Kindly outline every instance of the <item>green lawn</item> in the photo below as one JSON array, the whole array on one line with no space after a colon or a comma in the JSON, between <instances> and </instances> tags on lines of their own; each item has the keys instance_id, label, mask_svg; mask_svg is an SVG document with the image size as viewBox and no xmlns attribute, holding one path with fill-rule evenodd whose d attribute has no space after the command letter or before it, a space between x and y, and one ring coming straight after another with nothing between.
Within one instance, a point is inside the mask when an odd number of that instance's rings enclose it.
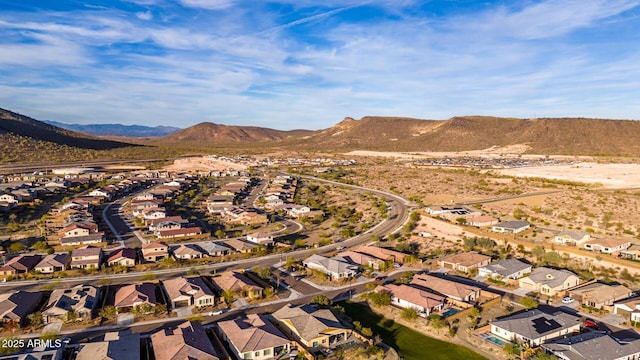
<instances>
[{"instance_id":1,"label":"green lawn","mask_svg":"<svg viewBox=\"0 0 640 360\"><path fill-rule=\"evenodd\" d=\"M472 351L465 347L435 339L422 334L412 329L399 324L390 319L385 318L372 312L370 308L365 304L349 302L340 302L340 305L344 307L346 314L355 321L359 321L363 327L367 327L371 328L374 334L379 334L382 338L384 343L396 349L401 357L407 360L422 360L426 359L445 360L456 360L460 359L471 360L486 360L486 358Z\"/></svg>"}]
</instances>

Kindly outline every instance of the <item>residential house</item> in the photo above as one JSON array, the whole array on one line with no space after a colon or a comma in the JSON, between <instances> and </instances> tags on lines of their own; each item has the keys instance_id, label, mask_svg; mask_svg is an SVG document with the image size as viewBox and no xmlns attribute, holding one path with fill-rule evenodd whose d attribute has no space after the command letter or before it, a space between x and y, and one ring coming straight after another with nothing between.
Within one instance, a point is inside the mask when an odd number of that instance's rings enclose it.
<instances>
[{"instance_id":1,"label":"residential house","mask_svg":"<svg viewBox=\"0 0 640 360\"><path fill-rule=\"evenodd\" d=\"M263 295L263 288L261 287L245 275L237 271L227 271L211 278L211 281L221 295L225 291L231 291L242 297L254 298L261 298Z\"/></svg>"},{"instance_id":2,"label":"residential house","mask_svg":"<svg viewBox=\"0 0 640 360\"><path fill-rule=\"evenodd\" d=\"M585 232L569 231L560 231L555 237L555 242L560 244L572 246L580 246L590 239L590 234Z\"/></svg>"},{"instance_id":3,"label":"residential house","mask_svg":"<svg viewBox=\"0 0 640 360\"><path fill-rule=\"evenodd\" d=\"M228 246L235 250L236 252L245 253L250 253L261 247L259 245L238 239L230 239L220 243L224 244L222 245Z\"/></svg>"},{"instance_id":4,"label":"residential house","mask_svg":"<svg viewBox=\"0 0 640 360\"><path fill-rule=\"evenodd\" d=\"M164 209L156 208L148 208L150 209L146 209L139 211L137 215L136 214L134 210L133 216L142 216L142 218L146 220L155 219L159 219L164 218L166 217L166 213Z\"/></svg>"},{"instance_id":5,"label":"residential house","mask_svg":"<svg viewBox=\"0 0 640 360\"><path fill-rule=\"evenodd\" d=\"M74 360L137 360L141 359L141 351L140 334L131 332L130 330L116 332L111 332L100 335L88 342L78 343L78 351Z\"/></svg>"},{"instance_id":6,"label":"residential house","mask_svg":"<svg viewBox=\"0 0 640 360\"><path fill-rule=\"evenodd\" d=\"M560 359L569 360L603 359L614 360L631 360L640 358L640 340L635 339L631 341L626 341L622 342L611 335L603 332L594 331L548 342L541 345L545 352L553 355Z\"/></svg>"},{"instance_id":7,"label":"residential house","mask_svg":"<svg viewBox=\"0 0 640 360\"><path fill-rule=\"evenodd\" d=\"M536 347L547 341L571 334L579 332L581 323L579 316L572 315L559 311L552 313L547 313L537 309L534 309L518 313L490 322L492 334L508 341L514 341L526 344L527 346Z\"/></svg>"},{"instance_id":8,"label":"residential house","mask_svg":"<svg viewBox=\"0 0 640 360\"><path fill-rule=\"evenodd\" d=\"M203 326L198 322L193 322L187 321L175 327L164 328L156 332L151 335L152 347L156 360L180 360L187 359L210 360L218 360L219 356L210 341Z\"/></svg>"},{"instance_id":9,"label":"residential house","mask_svg":"<svg viewBox=\"0 0 640 360\"><path fill-rule=\"evenodd\" d=\"M544 267L538 267L530 275L519 280L519 286L545 295L554 296L580 284L580 278L575 274L567 270L560 270Z\"/></svg>"},{"instance_id":10,"label":"residential house","mask_svg":"<svg viewBox=\"0 0 640 360\"><path fill-rule=\"evenodd\" d=\"M168 230L164 230L158 231L157 238L164 239L177 238L195 236L201 235L203 233L201 227L187 227L183 228Z\"/></svg>"},{"instance_id":11,"label":"residential house","mask_svg":"<svg viewBox=\"0 0 640 360\"><path fill-rule=\"evenodd\" d=\"M103 252L101 248L92 246L84 246L86 247L79 248L72 251L72 257L70 267L72 269L99 269L101 266L103 258Z\"/></svg>"},{"instance_id":12,"label":"residential house","mask_svg":"<svg viewBox=\"0 0 640 360\"><path fill-rule=\"evenodd\" d=\"M635 260L640 260L640 245L636 244L632 244L630 247L625 250L622 250L620 253L621 257L628 259Z\"/></svg>"},{"instance_id":13,"label":"residential house","mask_svg":"<svg viewBox=\"0 0 640 360\"><path fill-rule=\"evenodd\" d=\"M250 314L245 316L231 320L218 322L217 326L222 339L227 343L237 359L244 359L263 360L279 358L290 351L291 341L276 327L271 323L265 315L254 314Z\"/></svg>"},{"instance_id":14,"label":"residential house","mask_svg":"<svg viewBox=\"0 0 640 360\"><path fill-rule=\"evenodd\" d=\"M5 202L11 204L18 204L19 202L19 200L17 196L12 194L4 194L0 195L0 202Z\"/></svg>"},{"instance_id":15,"label":"residential house","mask_svg":"<svg viewBox=\"0 0 640 360\"><path fill-rule=\"evenodd\" d=\"M176 230L181 229L182 227L182 223L178 221L167 221L165 217L160 219L152 219L155 220L163 220L153 225L153 229L157 237L161 231ZM151 231L151 226L150 229Z\"/></svg>"},{"instance_id":16,"label":"residential house","mask_svg":"<svg viewBox=\"0 0 640 360\"><path fill-rule=\"evenodd\" d=\"M115 294L115 301L114 305L118 312L127 312L137 306L148 305L152 309L157 305L156 294L156 284L146 282L146 283L126 285L118 289Z\"/></svg>"},{"instance_id":17,"label":"residential house","mask_svg":"<svg viewBox=\"0 0 640 360\"><path fill-rule=\"evenodd\" d=\"M393 263L404 264L406 259L409 255L404 253L389 249L375 246L364 246L357 248L353 251L360 253L372 256L385 261L392 261Z\"/></svg>"},{"instance_id":18,"label":"residential house","mask_svg":"<svg viewBox=\"0 0 640 360\"><path fill-rule=\"evenodd\" d=\"M137 259L137 252L135 249L127 248L121 248L112 252L109 256L107 260L108 266L121 266L132 267L136 265Z\"/></svg>"},{"instance_id":19,"label":"residential house","mask_svg":"<svg viewBox=\"0 0 640 360\"><path fill-rule=\"evenodd\" d=\"M497 262L479 268L479 275L496 279L511 279L516 280L532 272L532 265L518 259L504 259Z\"/></svg>"},{"instance_id":20,"label":"residential house","mask_svg":"<svg viewBox=\"0 0 640 360\"><path fill-rule=\"evenodd\" d=\"M605 238L593 239L588 241L584 243L584 248L591 251L603 253L608 254L619 252L625 250L631 246L631 242L629 239L621 238L615 238L607 237Z\"/></svg>"},{"instance_id":21,"label":"residential house","mask_svg":"<svg viewBox=\"0 0 640 360\"><path fill-rule=\"evenodd\" d=\"M145 261L150 262L155 262L163 259L168 258L169 254L168 250L168 246L162 243L154 242L150 242L142 244L142 255Z\"/></svg>"},{"instance_id":22,"label":"residential house","mask_svg":"<svg viewBox=\"0 0 640 360\"><path fill-rule=\"evenodd\" d=\"M614 305L614 302L630 297L634 292L622 285L610 285L596 282L570 290L569 295L577 301L584 305L600 309L606 306L610 307Z\"/></svg>"},{"instance_id":23,"label":"residential house","mask_svg":"<svg viewBox=\"0 0 640 360\"><path fill-rule=\"evenodd\" d=\"M224 213L224 208L229 208L233 206L234 196L232 195L211 195L207 200L206 206L209 213L214 214L220 214Z\"/></svg>"},{"instance_id":24,"label":"residential house","mask_svg":"<svg viewBox=\"0 0 640 360\"><path fill-rule=\"evenodd\" d=\"M68 253L60 253L56 254L51 254L46 256L35 266L35 270L43 274L50 274L59 271L63 271L68 269L69 259Z\"/></svg>"},{"instance_id":25,"label":"residential house","mask_svg":"<svg viewBox=\"0 0 640 360\"><path fill-rule=\"evenodd\" d=\"M42 292L28 292L19 290L21 291L10 291L0 293L0 322L6 325L17 326L21 326L25 324L28 315L32 313L39 305L42 299Z\"/></svg>"},{"instance_id":26,"label":"residential house","mask_svg":"<svg viewBox=\"0 0 640 360\"><path fill-rule=\"evenodd\" d=\"M98 226L95 222L89 221L83 221L81 222L76 222L69 225L64 228L58 235L59 238L70 237L86 236L90 234L98 231Z\"/></svg>"},{"instance_id":27,"label":"residential house","mask_svg":"<svg viewBox=\"0 0 640 360\"><path fill-rule=\"evenodd\" d=\"M172 251L176 259L183 260L201 258L205 255L202 250L200 250L198 246L191 244L182 244L173 248Z\"/></svg>"},{"instance_id":28,"label":"residential house","mask_svg":"<svg viewBox=\"0 0 640 360\"><path fill-rule=\"evenodd\" d=\"M165 230L175 228L179 228L183 226L188 223L188 220L184 219L180 216L170 216L162 218L154 219L145 219L145 225L147 225L150 231ZM176 222L179 226L172 225ZM168 222L170 224L164 224Z\"/></svg>"},{"instance_id":29,"label":"residential house","mask_svg":"<svg viewBox=\"0 0 640 360\"><path fill-rule=\"evenodd\" d=\"M211 241L202 242L198 243L198 245L204 252L213 257L218 256L224 256L229 254L231 249L219 243Z\"/></svg>"},{"instance_id":30,"label":"residential house","mask_svg":"<svg viewBox=\"0 0 640 360\"><path fill-rule=\"evenodd\" d=\"M225 223L235 224L250 225L260 225L268 223L268 219L266 215L259 213L254 209L245 209L234 207L225 208L223 215Z\"/></svg>"},{"instance_id":31,"label":"residential house","mask_svg":"<svg viewBox=\"0 0 640 360\"><path fill-rule=\"evenodd\" d=\"M614 313L622 316L630 321L636 323L640 322L640 297L634 297L636 296L616 302L614 305Z\"/></svg>"},{"instance_id":32,"label":"residential house","mask_svg":"<svg viewBox=\"0 0 640 360\"><path fill-rule=\"evenodd\" d=\"M490 263L492 257L474 252L470 252L466 253L461 253L448 256L438 261L440 266L446 269L451 269L456 270L467 273L473 269L477 269Z\"/></svg>"},{"instance_id":33,"label":"residential house","mask_svg":"<svg viewBox=\"0 0 640 360\"><path fill-rule=\"evenodd\" d=\"M457 301L469 303L475 303L480 298L481 290L480 288L427 274L415 274L409 285L414 285L447 297Z\"/></svg>"},{"instance_id":34,"label":"residential house","mask_svg":"<svg viewBox=\"0 0 640 360\"><path fill-rule=\"evenodd\" d=\"M465 225L480 227L485 227L495 225L499 223L499 219L486 215L479 215L477 216L470 216L466 218L466 222Z\"/></svg>"},{"instance_id":35,"label":"residential house","mask_svg":"<svg viewBox=\"0 0 640 360\"><path fill-rule=\"evenodd\" d=\"M88 235L80 236L64 237L60 238L60 244L69 246L76 245L84 245L97 244L105 241L105 236L104 232L95 232L97 233L92 233Z\"/></svg>"},{"instance_id":36,"label":"residential house","mask_svg":"<svg viewBox=\"0 0 640 360\"><path fill-rule=\"evenodd\" d=\"M262 232L258 232L251 234L247 235L247 240L253 243L254 243L265 246L272 246L274 242L274 237L270 233Z\"/></svg>"},{"instance_id":37,"label":"residential house","mask_svg":"<svg viewBox=\"0 0 640 360\"><path fill-rule=\"evenodd\" d=\"M167 292L172 308L188 306L193 306L202 307L215 305L215 296L213 292L205 283L202 278L198 277L187 278L183 277L179 277L163 281L163 284Z\"/></svg>"},{"instance_id":38,"label":"residential house","mask_svg":"<svg viewBox=\"0 0 640 360\"><path fill-rule=\"evenodd\" d=\"M12 258L3 265L0 269L0 277L3 277L5 279L10 276L15 276L21 274L27 273L34 269L37 264L41 261L42 257L39 255L19 255Z\"/></svg>"},{"instance_id":39,"label":"residential house","mask_svg":"<svg viewBox=\"0 0 640 360\"><path fill-rule=\"evenodd\" d=\"M353 251L344 251L335 255L334 259L342 259L350 263L355 264L362 266L368 266L376 270L387 267L393 267L393 261L385 261L372 256L360 253Z\"/></svg>"},{"instance_id":40,"label":"residential house","mask_svg":"<svg viewBox=\"0 0 640 360\"><path fill-rule=\"evenodd\" d=\"M417 314L422 317L427 317L432 313L441 311L445 305L446 301L445 297L403 284L402 285L386 284L388 285L379 286L374 290L377 292L388 292L391 296L391 304L395 305L402 308L408 308L416 310Z\"/></svg>"},{"instance_id":41,"label":"residential house","mask_svg":"<svg viewBox=\"0 0 640 360\"><path fill-rule=\"evenodd\" d=\"M323 348L331 348L347 340L351 335L351 330L342 324L330 310L316 307L310 305L296 306L288 304L272 314L273 318L278 321L281 327L286 333L294 338L305 346L312 349Z\"/></svg>"},{"instance_id":42,"label":"residential house","mask_svg":"<svg viewBox=\"0 0 640 360\"><path fill-rule=\"evenodd\" d=\"M353 277L357 275L359 269L358 266L352 264L340 258L329 258L315 254L303 261L303 265L307 268L321 272L329 276L332 280L345 279Z\"/></svg>"},{"instance_id":43,"label":"residential house","mask_svg":"<svg viewBox=\"0 0 640 360\"><path fill-rule=\"evenodd\" d=\"M90 285L81 284L69 289L56 289L52 292L45 309L42 313L45 323L56 322L65 322L69 320L68 313L74 313L77 317L77 321L93 319L92 311L98 306L98 302L100 298L100 292L98 288Z\"/></svg>"},{"instance_id":44,"label":"residential house","mask_svg":"<svg viewBox=\"0 0 640 360\"><path fill-rule=\"evenodd\" d=\"M507 221L492 226L492 231L498 233L512 234L516 234L524 231L530 228L530 224L525 221Z\"/></svg>"}]
</instances>

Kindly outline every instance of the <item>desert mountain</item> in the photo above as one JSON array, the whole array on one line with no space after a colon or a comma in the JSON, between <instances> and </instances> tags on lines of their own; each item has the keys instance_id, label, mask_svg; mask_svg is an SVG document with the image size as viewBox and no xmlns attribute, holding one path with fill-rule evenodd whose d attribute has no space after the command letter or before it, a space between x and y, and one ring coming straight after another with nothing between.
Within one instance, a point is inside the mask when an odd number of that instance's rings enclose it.
<instances>
[{"instance_id":1,"label":"desert mountain","mask_svg":"<svg viewBox=\"0 0 640 360\"><path fill-rule=\"evenodd\" d=\"M78 148L100 150L117 148L131 145L125 143L100 139L79 133L66 130L4 109L0 109L0 134L8 141L8 136L16 136L37 141L49 142Z\"/></svg>"},{"instance_id":2,"label":"desert mountain","mask_svg":"<svg viewBox=\"0 0 640 360\"><path fill-rule=\"evenodd\" d=\"M270 141L301 137L313 133L312 131L300 130L283 131L260 127L248 126L229 126L205 122L190 127L159 139L158 138L157 144L175 144L179 143L184 144L200 144L205 145L219 143L246 143Z\"/></svg>"},{"instance_id":3,"label":"desert mountain","mask_svg":"<svg viewBox=\"0 0 640 360\"><path fill-rule=\"evenodd\" d=\"M360 120L347 118L334 126L307 136L306 145L320 149L356 149L390 151L458 151L486 149L495 146L525 145L529 147L528 153L580 155L640 155L640 121L573 118L556 118L524 119L470 116L452 118L448 120L422 120L407 118L381 117L365 117Z\"/></svg>"},{"instance_id":4,"label":"desert mountain","mask_svg":"<svg viewBox=\"0 0 640 360\"><path fill-rule=\"evenodd\" d=\"M180 130L180 128L168 126L157 126L153 127L138 125L106 124L69 124L53 121L44 121L47 123L54 126L73 131L96 136L113 136L136 137L159 137L168 135Z\"/></svg>"}]
</instances>

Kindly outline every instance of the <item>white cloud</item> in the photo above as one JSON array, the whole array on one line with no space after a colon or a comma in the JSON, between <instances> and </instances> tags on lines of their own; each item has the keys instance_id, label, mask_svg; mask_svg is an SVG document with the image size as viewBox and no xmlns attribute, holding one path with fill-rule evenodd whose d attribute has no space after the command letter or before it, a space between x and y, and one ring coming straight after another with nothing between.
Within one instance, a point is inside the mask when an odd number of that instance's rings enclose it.
<instances>
[{"instance_id":1,"label":"white cloud","mask_svg":"<svg viewBox=\"0 0 640 360\"><path fill-rule=\"evenodd\" d=\"M153 15L151 11L149 10L145 12L137 12L136 15L137 18L143 20L148 21L153 19Z\"/></svg>"},{"instance_id":2,"label":"white cloud","mask_svg":"<svg viewBox=\"0 0 640 360\"><path fill-rule=\"evenodd\" d=\"M180 0L180 2L183 6L193 8L199 8L211 10L223 10L232 7L234 3L234 0Z\"/></svg>"}]
</instances>

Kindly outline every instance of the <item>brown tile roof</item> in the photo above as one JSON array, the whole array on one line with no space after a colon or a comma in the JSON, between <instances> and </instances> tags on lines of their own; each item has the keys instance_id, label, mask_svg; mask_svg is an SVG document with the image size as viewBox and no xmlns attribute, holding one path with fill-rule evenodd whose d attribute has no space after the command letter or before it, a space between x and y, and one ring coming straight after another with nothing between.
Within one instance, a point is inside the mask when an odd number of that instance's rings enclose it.
<instances>
[{"instance_id":1,"label":"brown tile roof","mask_svg":"<svg viewBox=\"0 0 640 360\"><path fill-rule=\"evenodd\" d=\"M155 306L156 304L155 284L151 283L143 283L141 284L133 284L125 286L117 290L115 296L115 301L114 305L116 308L125 307L129 307L137 305L141 303L147 303Z\"/></svg>"},{"instance_id":2,"label":"brown tile roof","mask_svg":"<svg viewBox=\"0 0 640 360\"><path fill-rule=\"evenodd\" d=\"M227 337L235 348L241 353L249 352L267 349L274 347L287 345L290 342L283 333L270 323L265 315L250 314L245 317L238 318L233 320L218 322L218 326Z\"/></svg>"},{"instance_id":3,"label":"brown tile roof","mask_svg":"<svg viewBox=\"0 0 640 360\"><path fill-rule=\"evenodd\" d=\"M92 246L86 246L79 248L72 251L72 257L83 257L98 256L102 253L102 249L98 247Z\"/></svg>"},{"instance_id":4,"label":"brown tile roof","mask_svg":"<svg viewBox=\"0 0 640 360\"><path fill-rule=\"evenodd\" d=\"M585 244L595 245L599 245L602 247L607 247L611 248L619 246L631 242L631 240L623 238L619 238L605 237L606 238L593 239L586 242Z\"/></svg>"},{"instance_id":5,"label":"brown tile roof","mask_svg":"<svg viewBox=\"0 0 640 360\"><path fill-rule=\"evenodd\" d=\"M221 290L231 290L237 292L241 292L249 290L261 290L263 289L245 275L235 271L228 271L221 273L216 277L212 277L211 280L214 284L217 287Z\"/></svg>"},{"instance_id":6,"label":"brown tile roof","mask_svg":"<svg viewBox=\"0 0 640 360\"><path fill-rule=\"evenodd\" d=\"M325 330L330 328L339 329L346 329L329 309L322 309L314 307L310 305L299 306L295 306L291 304L287 305L273 313L273 317L277 320L287 325L291 325L296 331L302 339L309 340L319 336Z\"/></svg>"},{"instance_id":7,"label":"brown tile roof","mask_svg":"<svg viewBox=\"0 0 640 360\"><path fill-rule=\"evenodd\" d=\"M183 296L192 296L196 299L206 295L214 296L213 292L200 277L189 278L179 277L163 281L164 286L170 299L174 299Z\"/></svg>"},{"instance_id":8,"label":"brown tile roof","mask_svg":"<svg viewBox=\"0 0 640 360\"><path fill-rule=\"evenodd\" d=\"M413 278L410 284L419 286L430 289L440 294L457 299L463 299L472 293L479 291L481 290L476 287L441 278L425 274L416 274Z\"/></svg>"},{"instance_id":9,"label":"brown tile roof","mask_svg":"<svg viewBox=\"0 0 640 360\"><path fill-rule=\"evenodd\" d=\"M452 263L467 267L480 264L491 260L492 257L477 253L470 252L468 253L461 253L453 255L447 257L440 260L444 262Z\"/></svg>"},{"instance_id":10,"label":"brown tile roof","mask_svg":"<svg viewBox=\"0 0 640 360\"><path fill-rule=\"evenodd\" d=\"M127 248L122 248L117 250L116 250L110 254L108 259L107 262L111 262L120 259L124 258L136 260L137 256L136 250L135 249Z\"/></svg>"},{"instance_id":11,"label":"brown tile roof","mask_svg":"<svg viewBox=\"0 0 640 360\"><path fill-rule=\"evenodd\" d=\"M384 291L389 292L392 296L422 307L428 309L444 304L445 297L418 289L417 288L402 284L402 285L387 284L387 285L377 287L375 291Z\"/></svg>"},{"instance_id":12,"label":"brown tile roof","mask_svg":"<svg viewBox=\"0 0 640 360\"><path fill-rule=\"evenodd\" d=\"M202 325L197 322L185 322L174 328L167 328L154 333L151 337L154 352L156 360L218 360L219 358Z\"/></svg>"},{"instance_id":13,"label":"brown tile roof","mask_svg":"<svg viewBox=\"0 0 640 360\"><path fill-rule=\"evenodd\" d=\"M17 321L19 322L25 319L28 314L35 308L42 298L42 293L40 292L12 291L14 292L0 293L0 320L13 321Z\"/></svg>"},{"instance_id":14,"label":"brown tile roof","mask_svg":"<svg viewBox=\"0 0 640 360\"><path fill-rule=\"evenodd\" d=\"M144 250L151 249L160 249L160 248L169 250L168 249L168 246L162 243L156 242L147 242L149 243L144 243L141 248Z\"/></svg>"},{"instance_id":15,"label":"brown tile roof","mask_svg":"<svg viewBox=\"0 0 640 360\"><path fill-rule=\"evenodd\" d=\"M41 261L42 257L39 255L20 255L15 257L8 261L5 265L0 268L0 271L16 271L27 272L31 270Z\"/></svg>"}]
</instances>

